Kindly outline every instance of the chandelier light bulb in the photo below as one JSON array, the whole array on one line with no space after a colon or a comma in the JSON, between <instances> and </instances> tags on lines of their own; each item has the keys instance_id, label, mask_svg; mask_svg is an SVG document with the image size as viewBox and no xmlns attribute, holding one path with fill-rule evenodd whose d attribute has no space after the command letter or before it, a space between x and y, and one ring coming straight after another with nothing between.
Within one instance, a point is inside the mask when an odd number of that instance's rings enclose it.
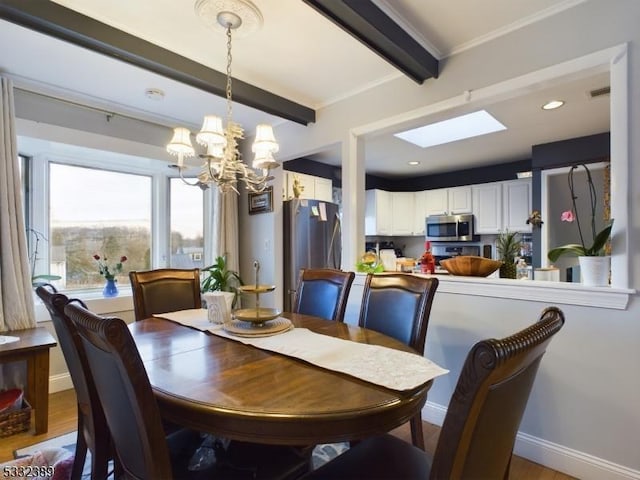
<instances>
[{"instance_id":1,"label":"chandelier light bulb","mask_svg":"<svg viewBox=\"0 0 640 480\"><path fill-rule=\"evenodd\" d=\"M223 157L224 153L224 146L222 146L218 144L209 144L207 147L207 156L217 158L215 159L220 159Z\"/></svg>"},{"instance_id":2,"label":"chandelier light bulb","mask_svg":"<svg viewBox=\"0 0 640 480\"><path fill-rule=\"evenodd\" d=\"M166 148L167 152L178 157L178 167L183 167L184 163L184 158L193 156L195 152L190 139L190 131L183 127L176 127L172 138Z\"/></svg>"},{"instance_id":3,"label":"chandelier light bulb","mask_svg":"<svg viewBox=\"0 0 640 480\"><path fill-rule=\"evenodd\" d=\"M279 166L278 162L273 158L272 152L268 151L260 151L256 153L252 166L255 169L266 169L268 170Z\"/></svg>"},{"instance_id":4,"label":"chandelier light bulb","mask_svg":"<svg viewBox=\"0 0 640 480\"><path fill-rule=\"evenodd\" d=\"M259 124L256 128L256 135L255 140L252 146L252 151L257 154L260 152L264 152L277 153L279 149L279 146L275 139L272 126L267 124Z\"/></svg>"},{"instance_id":5,"label":"chandelier light bulb","mask_svg":"<svg viewBox=\"0 0 640 480\"><path fill-rule=\"evenodd\" d=\"M215 145L224 148L227 142L222 124L222 119L218 116L210 115L204 117L202 128L196 137L196 141L203 146Z\"/></svg>"}]
</instances>

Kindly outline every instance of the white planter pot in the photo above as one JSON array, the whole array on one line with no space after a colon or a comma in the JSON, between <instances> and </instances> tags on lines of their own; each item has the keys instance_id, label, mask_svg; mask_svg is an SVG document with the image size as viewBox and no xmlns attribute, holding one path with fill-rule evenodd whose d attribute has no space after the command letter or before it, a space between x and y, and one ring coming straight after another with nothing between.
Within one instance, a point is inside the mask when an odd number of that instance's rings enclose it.
<instances>
[{"instance_id":1,"label":"white planter pot","mask_svg":"<svg viewBox=\"0 0 640 480\"><path fill-rule=\"evenodd\" d=\"M609 286L610 267L611 256L579 256L579 262L581 274L581 281L584 286Z\"/></svg>"},{"instance_id":2,"label":"white planter pot","mask_svg":"<svg viewBox=\"0 0 640 480\"><path fill-rule=\"evenodd\" d=\"M235 294L231 292L213 291L215 292L207 292L202 295L207 305L208 317L209 321L213 323L220 324L228 322L231 320L232 305Z\"/></svg>"}]
</instances>

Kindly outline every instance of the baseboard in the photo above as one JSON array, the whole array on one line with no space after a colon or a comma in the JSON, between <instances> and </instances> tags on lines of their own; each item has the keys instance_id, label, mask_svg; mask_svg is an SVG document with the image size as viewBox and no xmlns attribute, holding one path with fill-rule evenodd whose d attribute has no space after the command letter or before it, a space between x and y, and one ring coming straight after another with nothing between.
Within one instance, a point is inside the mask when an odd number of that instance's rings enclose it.
<instances>
[{"instance_id":1,"label":"baseboard","mask_svg":"<svg viewBox=\"0 0 640 480\"><path fill-rule=\"evenodd\" d=\"M532 461L583 480L640 480L640 471L631 469L597 457L520 432L517 437L514 449L515 454Z\"/></svg>"},{"instance_id":2,"label":"baseboard","mask_svg":"<svg viewBox=\"0 0 640 480\"><path fill-rule=\"evenodd\" d=\"M513 453L519 456L552 469L583 480L640 480L640 471L636 470L560 445L523 433L519 431ZM446 413L446 408L438 404L427 402L422 411L423 419L428 422L439 426L443 424Z\"/></svg>"},{"instance_id":3,"label":"baseboard","mask_svg":"<svg viewBox=\"0 0 640 480\"><path fill-rule=\"evenodd\" d=\"M49 392L54 393L74 388L69 372L62 374L54 375L49 377Z\"/></svg>"}]
</instances>

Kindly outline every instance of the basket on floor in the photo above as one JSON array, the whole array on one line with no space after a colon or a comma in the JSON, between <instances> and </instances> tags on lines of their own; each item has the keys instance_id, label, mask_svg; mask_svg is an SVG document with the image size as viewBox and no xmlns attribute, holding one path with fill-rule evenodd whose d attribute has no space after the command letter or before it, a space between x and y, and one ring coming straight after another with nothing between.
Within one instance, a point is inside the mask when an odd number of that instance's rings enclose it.
<instances>
[{"instance_id":1,"label":"basket on floor","mask_svg":"<svg viewBox=\"0 0 640 480\"><path fill-rule=\"evenodd\" d=\"M32 408L27 401L23 399L22 408L20 409L0 414L0 437L6 437L29 430L30 426L31 412Z\"/></svg>"}]
</instances>

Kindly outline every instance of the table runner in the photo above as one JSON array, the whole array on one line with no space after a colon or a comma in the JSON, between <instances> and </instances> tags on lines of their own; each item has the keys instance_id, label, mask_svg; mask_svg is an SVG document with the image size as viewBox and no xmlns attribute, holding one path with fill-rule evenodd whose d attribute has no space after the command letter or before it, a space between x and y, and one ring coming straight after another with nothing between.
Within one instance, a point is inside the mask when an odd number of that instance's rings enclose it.
<instances>
[{"instance_id":1,"label":"table runner","mask_svg":"<svg viewBox=\"0 0 640 480\"><path fill-rule=\"evenodd\" d=\"M296 328L274 336L252 338L233 335L226 332L221 325L213 325L208 322L206 309L192 309L153 315L157 317L167 319L183 325L205 331L249 345L306 361L317 366L349 375L388 388L401 391L413 389L438 376L449 372L423 356L386 347L355 342L313 332L305 328Z\"/></svg>"}]
</instances>

